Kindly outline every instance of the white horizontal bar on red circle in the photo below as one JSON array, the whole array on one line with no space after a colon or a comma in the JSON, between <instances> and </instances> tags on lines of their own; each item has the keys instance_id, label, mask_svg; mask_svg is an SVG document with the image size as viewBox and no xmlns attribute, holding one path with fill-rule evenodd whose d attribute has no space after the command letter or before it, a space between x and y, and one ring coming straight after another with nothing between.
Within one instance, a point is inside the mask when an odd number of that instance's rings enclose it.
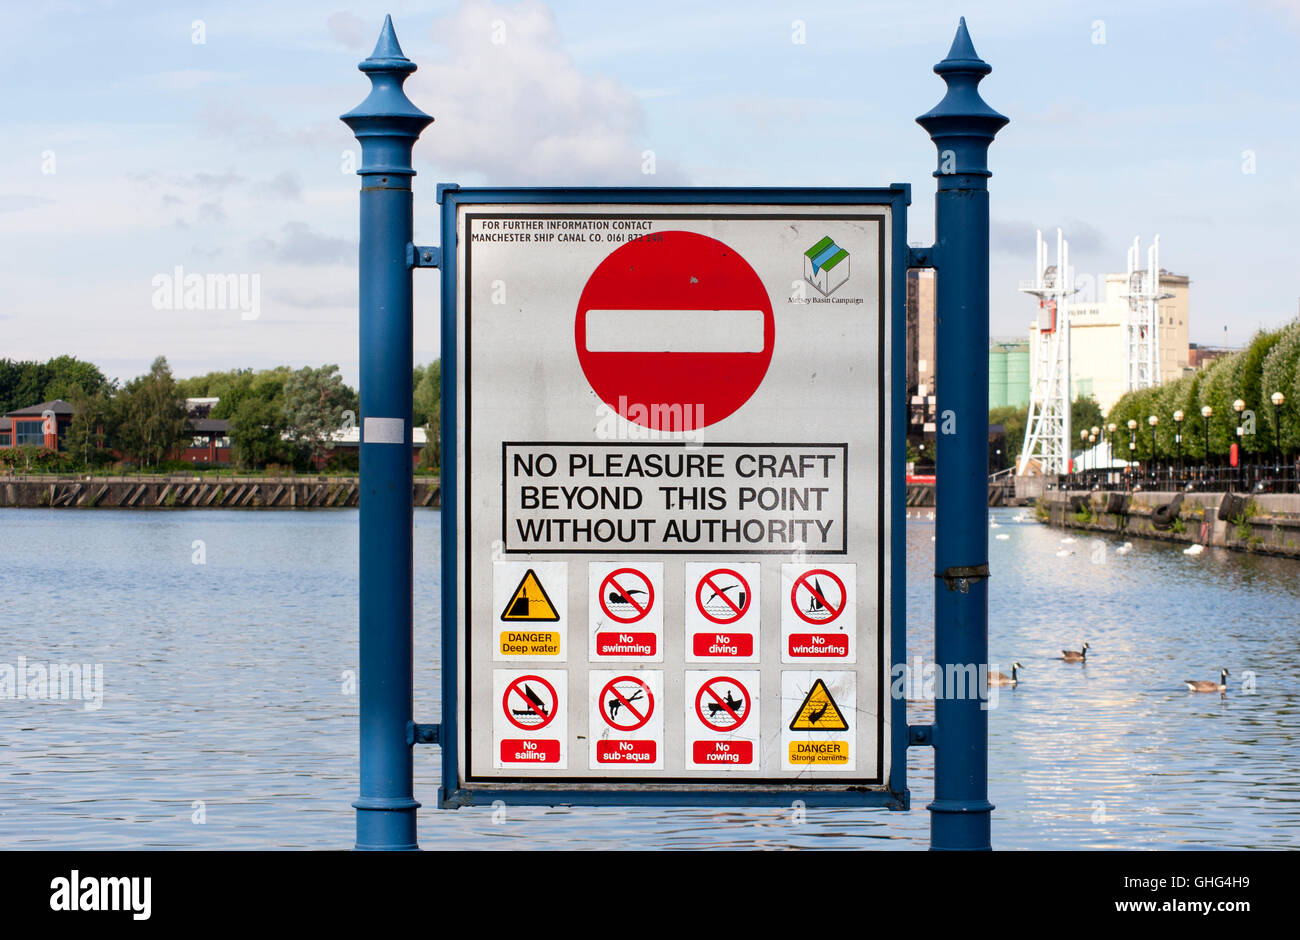
<instances>
[{"instance_id":1,"label":"white horizontal bar on red circle","mask_svg":"<svg viewBox=\"0 0 1300 940\"><path fill-rule=\"evenodd\" d=\"M586 347L589 352L682 353L761 353L764 349L764 312L760 310L720 309L589 309L586 314Z\"/></svg>"}]
</instances>

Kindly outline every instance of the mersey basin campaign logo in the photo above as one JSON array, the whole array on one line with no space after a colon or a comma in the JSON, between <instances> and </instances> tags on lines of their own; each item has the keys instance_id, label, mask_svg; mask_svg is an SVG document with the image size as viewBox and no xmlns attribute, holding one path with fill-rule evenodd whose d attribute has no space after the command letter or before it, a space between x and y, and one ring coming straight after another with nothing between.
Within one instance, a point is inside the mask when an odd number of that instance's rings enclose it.
<instances>
[{"instance_id":1,"label":"mersey basin campaign logo","mask_svg":"<svg viewBox=\"0 0 1300 940\"><path fill-rule=\"evenodd\" d=\"M804 253L804 278L824 296L828 296L848 280L850 269L848 252L836 244L830 236L825 236Z\"/></svg>"}]
</instances>

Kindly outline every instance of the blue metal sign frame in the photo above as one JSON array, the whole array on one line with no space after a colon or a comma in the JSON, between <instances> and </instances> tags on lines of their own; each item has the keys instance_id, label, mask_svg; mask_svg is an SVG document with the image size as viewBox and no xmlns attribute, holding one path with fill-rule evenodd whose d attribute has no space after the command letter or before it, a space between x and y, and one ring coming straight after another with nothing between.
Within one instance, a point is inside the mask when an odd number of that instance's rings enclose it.
<instances>
[{"instance_id":1,"label":"blue metal sign frame","mask_svg":"<svg viewBox=\"0 0 1300 940\"><path fill-rule=\"evenodd\" d=\"M892 461L886 468L892 500L886 508L891 533L889 635L890 664L906 664L905 505L904 463L906 415L905 288L909 254L906 237L910 185L898 183L886 188L461 188L451 183L438 186L438 201L441 206L442 492L442 601L441 610L442 714L438 737L442 753L442 783L437 804L444 809L503 800L518 805L775 806L801 800L808 806L875 806L901 810L909 808L910 795L906 785L906 756L909 740L905 697L890 694L889 676L881 675L882 695L889 695L889 736L890 772L884 787L809 788L804 782L754 785L741 780L709 790L616 781L503 789L487 785L462 786L459 729L460 595L460 474L463 463L458 448L458 249L457 217L460 206L483 204L592 204L793 206L806 205L866 205L891 207L892 226L889 316L890 330L890 385L884 397L890 411Z\"/></svg>"}]
</instances>

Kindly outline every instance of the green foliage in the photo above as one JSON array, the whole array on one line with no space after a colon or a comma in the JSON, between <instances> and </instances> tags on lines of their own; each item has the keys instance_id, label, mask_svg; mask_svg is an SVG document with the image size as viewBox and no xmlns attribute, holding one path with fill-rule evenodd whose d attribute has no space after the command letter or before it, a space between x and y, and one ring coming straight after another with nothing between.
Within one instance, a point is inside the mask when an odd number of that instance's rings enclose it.
<instances>
[{"instance_id":1,"label":"green foliage","mask_svg":"<svg viewBox=\"0 0 1300 940\"><path fill-rule=\"evenodd\" d=\"M1294 322L1279 331L1260 331L1243 351L1218 359L1199 370L1158 387L1125 394L1115 404L1106 420L1117 425L1115 454L1122 459L1129 456L1127 421L1137 421L1136 453L1128 459L1147 460L1152 456L1150 416L1156 415L1155 455L1163 460L1175 457L1180 450L1174 435L1179 429L1172 416L1177 409L1183 411L1181 452L1185 458L1204 459L1206 426L1200 410L1207 405L1213 410L1209 422L1209 456L1223 459L1237 436L1238 413L1231 407L1239 397L1245 405L1243 413L1254 413L1256 434L1242 436L1242 449L1248 453L1270 453L1274 447L1273 391L1281 391L1287 399L1279 411L1284 452L1300 451L1300 374L1296 371L1300 358L1300 322Z\"/></svg>"},{"instance_id":2,"label":"green foliage","mask_svg":"<svg viewBox=\"0 0 1300 940\"><path fill-rule=\"evenodd\" d=\"M1186 524L1182 518L1176 517L1172 520L1171 527L1171 531L1176 534L1184 534L1187 528Z\"/></svg>"},{"instance_id":3,"label":"green foliage","mask_svg":"<svg viewBox=\"0 0 1300 940\"><path fill-rule=\"evenodd\" d=\"M1074 399L1071 408L1071 426L1074 436L1078 437L1080 430L1103 426L1104 418L1100 408L1095 398L1091 394Z\"/></svg>"},{"instance_id":4,"label":"green foliage","mask_svg":"<svg viewBox=\"0 0 1300 940\"><path fill-rule=\"evenodd\" d=\"M1021 452L1028 419L1028 407L1005 406L990 410L988 421L990 425L1000 424L1004 426L1006 438L1004 454L1004 467L1011 467L1015 465Z\"/></svg>"},{"instance_id":5,"label":"green foliage","mask_svg":"<svg viewBox=\"0 0 1300 940\"><path fill-rule=\"evenodd\" d=\"M439 358L425 367L416 366L413 376L413 426L425 427L428 441L420 454L419 466L423 469L439 468L441 463L441 363Z\"/></svg>"},{"instance_id":6,"label":"green foliage","mask_svg":"<svg viewBox=\"0 0 1300 940\"><path fill-rule=\"evenodd\" d=\"M18 473L65 473L76 472L81 469L80 461L68 454L38 445L25 445L17 447L0 448L0 466Z\"/></svg>"},{"instance_id":7,"label":"green foliage","mask_svg":"<svg viewBox=\"0 0 1300 940\"><path fill-rule=\"evenodd\" d=\"M114 398L110 422L116 429L116 446L128 457L147 466L157 466L188 437L188 421L184 404L165 358L161 356L154 360L149 373L131 380Z\"/></svg>"},{"instance_id":8,"label":"green foliage","mask_svg":"<svg viewBox=\"0 0 1300 940\"><path fill-rule=\"evenodd\" d=\"M107 445L112 434L114 409L112 400L103 388L89 395L78 388L66 399L74 410L73 418L65 434L64 449L84 466L90 467L112 461L113 457Z\"/></svg>"},{"instance_id":9,"label":"green foliage","mask_svg":"<svg viewBox=\"0 0 1300 940\"><path fill-rule=\"evenodd\" d=\"M291 374L284 384L284 407L285 429L290 441L304 448L316 459L323 459L332 447L331 435L343 425L346 412L350 411L355 421L359 407L357 392L344 384L337 365L332 364L317 368L305 367Z\"/></svg>"},{"instance_id":10,"label":"green foliage","mask_svg":"<svg viewBox=\"0 0 1300 940\"><path fill-rule=\"evenodd\" d=\"M116 383L106 379L96 365L63 354L44 363L30 361L0 360L0 414L59 398L70 401L73 394L109 393Z\"/></svg>"}]
</instances>

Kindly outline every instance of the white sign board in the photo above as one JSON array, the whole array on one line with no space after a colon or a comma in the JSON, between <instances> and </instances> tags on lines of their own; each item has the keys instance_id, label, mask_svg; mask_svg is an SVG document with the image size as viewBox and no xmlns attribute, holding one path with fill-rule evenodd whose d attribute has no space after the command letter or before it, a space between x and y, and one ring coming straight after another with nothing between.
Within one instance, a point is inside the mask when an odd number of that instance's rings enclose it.
<instances>
[{"instance_id":1,"label":"white sign board","mask_svg":"<svg viewBox=\"0 0 1300 940\"><path fill-rule=\"evenodd\" d=\"M890 205L460 203L455 214L456 367L459 785L501 789L598 783L666 789L707 785L883 786L888 776L890 583L889 366L893 222Z\"/></svg>"}]
</instances>

